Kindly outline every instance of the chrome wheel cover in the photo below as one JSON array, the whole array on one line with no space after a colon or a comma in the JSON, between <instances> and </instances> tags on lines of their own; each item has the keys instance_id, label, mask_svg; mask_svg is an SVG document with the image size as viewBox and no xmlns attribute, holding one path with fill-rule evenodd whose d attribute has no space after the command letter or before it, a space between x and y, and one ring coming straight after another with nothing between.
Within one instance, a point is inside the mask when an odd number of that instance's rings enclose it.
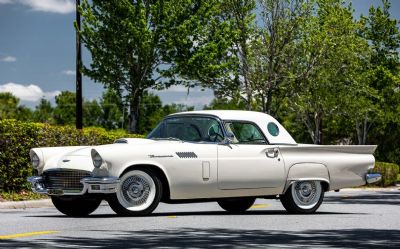
<instances>
[{"instance_id":1,"label":"chrome wheel cover","mask_svg":"<svg viewBox=\"0 0 400 249\"><path fill-rule=\"evenodd\" d=\"M321 185L319 181L300 181L298 182L294 182L291 189L291 192L293 199L297 206L303 209L310 209L316 206L320 199L322 189Z\"/></svg>"},{"instance_id":2,"label":"chrome wheel cover","mask_svg":"<svg viewBox=\"0 0 400 249\"><path fill-rule=\"evenodd\" d=\"M156 191L155 184L153 180L150 175L143 171L139 170L134 170L125 174L121 179L119 188L117 192L117 196L118 200L122 206L131 211L140 211L144 210L150 206L153 202L155 198Z\"/></svg>"}]
</instances>

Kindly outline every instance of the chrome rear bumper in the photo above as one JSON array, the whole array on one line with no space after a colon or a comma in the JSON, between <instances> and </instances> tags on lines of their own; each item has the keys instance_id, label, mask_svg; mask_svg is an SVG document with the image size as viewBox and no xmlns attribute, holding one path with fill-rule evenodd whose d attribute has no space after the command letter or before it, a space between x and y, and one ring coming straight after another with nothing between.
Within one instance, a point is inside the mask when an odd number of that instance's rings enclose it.
<instances>
[{"instance_id":1,"label":"chrome rear bumper","mask_svg":"<svg viewBox=\"0 0 400 249\"><path fill-rule=\"evenodd\" d=\"M367 173L366 176L366 182L370 184L371 183L377 182L377 181L381 180L381 176L382 178L381 174L377 173Z\"/></svg>"},{"instance_id":2,"label":"chrome rear bumper","mask_svg":"<svg viewBox=\"0 0 400 249\"><path fill-rule=\"evenodd\" d=\"M80 181L83 185L82 190L78 192L61 189L46 188L46 186L44 178L40 176L32 176L27 179L31 184L32 191L36 193L42 194L53 195L82 195L86 193L93 193L108 194L115 193L118 188L118 184L120 181L120 179L115 177L90 177L84 178Z\"/></svg>"}]
</instances>

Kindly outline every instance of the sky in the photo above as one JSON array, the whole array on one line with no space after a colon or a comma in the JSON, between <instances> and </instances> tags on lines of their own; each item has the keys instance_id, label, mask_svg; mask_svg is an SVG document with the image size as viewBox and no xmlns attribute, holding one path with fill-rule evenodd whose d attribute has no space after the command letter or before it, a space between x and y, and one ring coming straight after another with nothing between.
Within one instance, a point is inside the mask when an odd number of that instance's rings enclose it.
<instances>
[{"instance_id":1,"label":"sky","mask_svg":"<svg viewBox=\"0 0 400 249\"><path fill-rule=\"evenodd\" d=\"M11 92L20 99L23 105L34 108L42 97L54 102L54 97L62 91L75 91L75 31L73 25L75 17L75 0L0 0L0 92ZM214 96L211 90L193 89L187 95L187 89L177 86L166 90L155 92L161 99L164 104L174 103L185 104L200 109L211 102ZM84 76L83 81L83 94L85 99L91 100L100 98L104 89L102 84L94 82ZM381 4L381 0L352 0L355 11L355 17L368 14L368 10L371 5L376 6ZM391 0L392 5L391 12L393 18L400 19L400 0ZM90 54L83 48L83 62L87 65L90 61Z\"/></svg>"}]
</instances>

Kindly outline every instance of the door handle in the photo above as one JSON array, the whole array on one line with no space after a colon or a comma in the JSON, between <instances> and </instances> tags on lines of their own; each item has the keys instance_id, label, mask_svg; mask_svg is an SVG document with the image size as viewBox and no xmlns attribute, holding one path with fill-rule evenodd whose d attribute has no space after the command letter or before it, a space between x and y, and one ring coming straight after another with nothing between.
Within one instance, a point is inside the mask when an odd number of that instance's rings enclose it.
<instances>
[{"instance_id":1,"label":"door handle","mask_svg":"<svg viewBox=\"0 0 400 249\"><path fill-rule=\"evenodd\" d=\"M278 157L279 153L279 152L278 148L270 148L272 149L267 149L266 154L267 157L270 158L274 158Z\"/></svg>"}]
</instances>

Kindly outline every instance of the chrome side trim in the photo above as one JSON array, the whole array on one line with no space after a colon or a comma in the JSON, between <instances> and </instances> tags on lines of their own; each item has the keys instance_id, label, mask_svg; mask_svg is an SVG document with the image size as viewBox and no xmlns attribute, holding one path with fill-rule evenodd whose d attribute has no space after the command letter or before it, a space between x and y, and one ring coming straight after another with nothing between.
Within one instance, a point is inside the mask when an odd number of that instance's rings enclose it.
<instances>
[{"instance_id":1,"label":"chrome side trim","mask_svg":"<svg viewBox=\"0 0 400 249\"><path fill-rule=\"evenodd\" d=\"M371 183L377 182L377 181L381 180L381 176L382 178L381 174L377 173L367 173L366 176L366 182L370 184Z\"/></svg>"}]
</instances>

